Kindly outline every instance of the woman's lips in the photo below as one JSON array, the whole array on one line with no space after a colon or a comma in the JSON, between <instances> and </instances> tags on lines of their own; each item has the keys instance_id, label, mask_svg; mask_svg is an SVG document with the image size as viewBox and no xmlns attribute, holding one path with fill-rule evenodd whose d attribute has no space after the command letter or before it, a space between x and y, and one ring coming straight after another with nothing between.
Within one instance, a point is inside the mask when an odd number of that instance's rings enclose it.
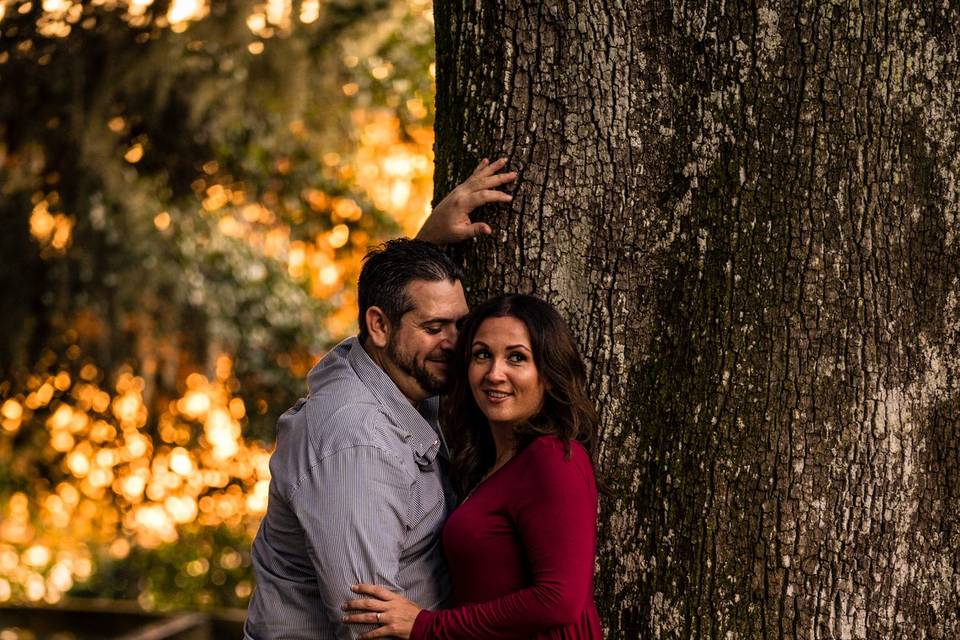
<instances>
[{"instance_id":1,"label":"woman's lips","mask_svg":"<svg viewBox=\"0 0 960 640\"><path fill-rule=\"evenodd\" d=\"M504 391L490 390L484 390L484 395L488 402L495 404L501 403L505 401L510 398L512 394Z\"/></svg>"}]
</instances>

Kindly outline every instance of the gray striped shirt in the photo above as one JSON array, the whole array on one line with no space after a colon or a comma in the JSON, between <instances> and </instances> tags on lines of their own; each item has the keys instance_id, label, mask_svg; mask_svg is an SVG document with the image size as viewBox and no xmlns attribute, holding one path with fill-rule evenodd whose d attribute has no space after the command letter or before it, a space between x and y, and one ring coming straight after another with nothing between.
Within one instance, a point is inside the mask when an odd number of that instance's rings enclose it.
<instances>
[{"instance_id":1,"label":"gray striped shirt","mask_svg":"<svg viewBox=\"0 0 960 640\"><path fill-rule=\"evenodd\" d=\"M276 448L270 460L271 478L268 508L252 547L256 586L249 605L245 639L273 638L322 640L354 638L373 627L342 624L342 604L352 597L349 587L360 582L381 584L428 608L437 608L448 595L449 583L440 543L440 530L454 502L445 471L447 451L437 424L438 398L431 398L416 409L353 337L338 345L314 367L308 378L309 394L279 418Z\"/></svg>"}]
</instances>

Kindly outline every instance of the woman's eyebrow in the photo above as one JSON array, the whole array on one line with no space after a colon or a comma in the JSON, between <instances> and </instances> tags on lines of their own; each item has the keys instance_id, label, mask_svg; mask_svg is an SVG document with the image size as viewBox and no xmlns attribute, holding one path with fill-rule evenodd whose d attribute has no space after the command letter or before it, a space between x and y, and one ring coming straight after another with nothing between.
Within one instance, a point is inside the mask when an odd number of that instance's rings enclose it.
<instances>
[{"instance_id":1,"label":"woman's eyebrow","mask_svg":"<svg viewBox=\"0 0 960 640\"><path fill-rule=\"evenodd\" d=\"M517 344L513 345L509 345L505 347L505 350L514 350L521 349L527 351L531 351L530 347L524 344ZM488 347L488 345L482 341L474 341L471 346L474 347L479 346Z\"/></svg>"}]
</instances>

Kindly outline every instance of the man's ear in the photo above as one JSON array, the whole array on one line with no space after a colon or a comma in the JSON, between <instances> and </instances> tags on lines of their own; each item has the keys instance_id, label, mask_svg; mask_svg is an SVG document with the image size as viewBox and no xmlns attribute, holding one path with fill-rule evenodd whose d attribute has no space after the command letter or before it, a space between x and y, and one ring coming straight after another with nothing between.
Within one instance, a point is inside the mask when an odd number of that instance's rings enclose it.
<instances>
[{"instance_id":1,"label":"man's ear","mask_svg":"<svg viewBox=\"0 0 960 640\"><path fill-rule=\"evenodd\" d=\"M380 307L374 306L369 306L365 313L365 319L370 342L376 347L381 349L386 348L389 341L391 328L390 323L385 313Z\"/></svg>"}]
</instances>

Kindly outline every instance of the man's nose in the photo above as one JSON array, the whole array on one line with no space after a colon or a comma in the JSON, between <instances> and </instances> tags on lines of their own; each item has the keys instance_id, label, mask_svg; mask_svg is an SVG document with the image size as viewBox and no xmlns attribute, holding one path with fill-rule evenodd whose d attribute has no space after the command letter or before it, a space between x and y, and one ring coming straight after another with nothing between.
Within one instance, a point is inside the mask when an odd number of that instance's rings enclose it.
<instances>
[{"instance_id":1,"label":"man's nose","mask_svg":"<svg viewBox=\"0 0 960 640\"><path fill-rule=\"evenodd\" d=\"M453 349L457 340L457 332L456 328L451 328L442 332L442 338L440 348L447 350Z\"/></svg>"}]
</instances>

